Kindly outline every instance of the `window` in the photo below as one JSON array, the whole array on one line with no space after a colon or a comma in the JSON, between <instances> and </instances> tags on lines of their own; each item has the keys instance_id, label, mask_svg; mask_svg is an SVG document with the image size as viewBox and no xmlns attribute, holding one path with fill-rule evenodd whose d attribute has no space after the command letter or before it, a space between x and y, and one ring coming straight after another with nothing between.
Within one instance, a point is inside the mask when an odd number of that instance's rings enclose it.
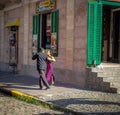
<instances>
[{"instance_id":1,"label":"window","mask_svg":"<svg viewBox=\"0 0 120 115\"><path fill-rule=\"evenodd\" d=\"M54 10L56 11L50 12L52 13L40 14L33 16L33 35L32 42L33 40L32 44L33 42L32 49L33 49L32 52L33 54L37 52L38 50L39 52L39 47L42 47L46 49L51 49L51 51L54 56L58 56L58 10ZM35 40L37 45L35 49L34 48L34 42Z\"/></svg>"}]
</instances>

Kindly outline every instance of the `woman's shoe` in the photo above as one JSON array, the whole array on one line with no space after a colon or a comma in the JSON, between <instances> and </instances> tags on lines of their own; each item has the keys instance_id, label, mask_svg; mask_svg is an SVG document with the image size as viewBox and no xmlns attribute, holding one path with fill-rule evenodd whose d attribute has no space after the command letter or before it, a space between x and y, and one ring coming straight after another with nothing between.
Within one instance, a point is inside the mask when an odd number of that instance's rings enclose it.
<instances>
[{"instance_id":1,"label":"woman's shoe","mask_svg":"<svg viewBox=\"0 0 120 115\"><path fill-rule=\"evenodd\" d=\"M52 82L51 85L54 85L56 83Z\"/></svg>"},{"instance_id":2,"label":"woman's shoe","mask_svg":"<svg viewBox=\"0 0 120 115\"><path fill-rule=\"evenodd\" d=\"M50 87L46 87L45 90L51 89L50 88Z\"/></svg>"}]
</instances>

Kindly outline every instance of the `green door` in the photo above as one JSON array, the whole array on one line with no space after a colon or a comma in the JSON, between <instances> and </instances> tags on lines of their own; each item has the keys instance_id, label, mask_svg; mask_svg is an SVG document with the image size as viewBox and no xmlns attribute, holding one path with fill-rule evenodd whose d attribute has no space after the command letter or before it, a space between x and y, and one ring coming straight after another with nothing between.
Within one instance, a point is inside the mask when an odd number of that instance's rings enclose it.
<instances>
[{"instance_id":1,"label":"green door","mask_svg":"<svg viewBox=\"0 0 120 115\"><path fill-rule=\"evenodd\" d=\"M40 44L40 15L38 14L39 15L34 15L33 18L33 28L32 33L33 31L32 40L32 45L33 43L32 48L34 44L33 44L35 41L35 47L38 47L31 53L33 54L37 52L38 50L39 52ZM35 50L36 50L36 51L35 52Z\"/></svg>"},{"instance_id":2,"label":"green door","mask_svg":"<svg viewBox=\"0 0 120 115\"><path fill-rule=\"evenodd\" d=\"M91 65L95 63L98 65L101 63L101 57L102 51L101 53L102 49L101 51L102 47L102 4L101 4L98 2L89 2L88 5L88 40L87 55L87 65Z\"/></svg>"},{"instance_id":3,"label":"green door","mask_svg":"<svg viewBox=\"0 0 120 115\"><path fill-rule=\"evenodd\" d=\"M59 11L58 10L54 10L53 12L51 12L51 16L52 16L52 22L51 23L52 25L51 25L52 28L51 28L51 49L52 49L52 52L54 56L58 56L58 23L59 23ZM55 36L55 39L54 38L52 38L52 36ZM54 42L52 43L52 42ZM55 43L55 44L54 44ZM53 45L52 45L53 44Z\"/></svg>"}]
</instances>

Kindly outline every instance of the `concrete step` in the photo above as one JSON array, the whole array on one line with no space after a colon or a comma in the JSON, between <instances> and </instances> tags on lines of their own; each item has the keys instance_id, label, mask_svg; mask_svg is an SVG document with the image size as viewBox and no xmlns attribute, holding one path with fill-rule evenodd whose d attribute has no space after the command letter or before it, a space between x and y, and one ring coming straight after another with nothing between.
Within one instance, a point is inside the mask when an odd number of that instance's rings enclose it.
<instances>
[{"instance_id":1,"label":"concrete step","mask_svg":"<svg viewBox=\"0 0 120 115\"><path fill-rule=\"evenodd\" d=\"M112 64L108 65L110 64L106 64L99 67L96 67L88 68L89 73L87 74L89 74L89 78L88 83L89 88L96 90L108 92L115 93L120 93L120 64L114 64L110 65Z\"/></svg>"},{"instance_id":2,"label":"concrete step","mask_svg":"<svg viewBox=\"0 0 120 115\"><path fill-rule=\"evenodd\" d=\"M120 88L117 88L117 94L120 94Z\"/></svg>"},{"instance_id":3,"label":"concrete step","mask_svg":"<svg viewBox=\"0 0 120 115\"><path fill-rule=\"evenodd\" d=\"M120 67L104 67L100 68L94 67L96 68L91 68L91 71L94 72L120 72Z\"/></svg>"},{"instance_id":4,"label":"concrete step","mask_svg":"<svg viewBox=\"0 0 120 115\"><path fill-rule=\"evenodd\" d=\"M120 81L120 77L102 77L103 79L103 81L108 82L115 82Z\"/></svg>"},{"instance_id":5,"label":"concrete step","mask_svg":"<svg viewBox=\"0 0 120 115\"><path fill-rule=\"evenodd\" d=\"M116 88L120 88L120 81L116 82L110 82L110 87Z\"/></svg>"},{"instance_id":6,"label":"concrete step","mask_svg":"<svg viewBox=\"0 0 120 115\"><path fill-rule=\"evenodd\" d=\"M99 77L120 77L120 73L118 72L98 72L97 75Z\"/></svg>"},{"instance_id":7,"label":"concrete step","mask_svg":"<svg viewBox=\"0 0 120 115\"><path fill-rule=\"evenodd\" d=\"M120 69L120 64L118 63L102 63L101 65L104 67L111 67L109 68L114 67L119 67Z\"/></svg>"}]
</instances>

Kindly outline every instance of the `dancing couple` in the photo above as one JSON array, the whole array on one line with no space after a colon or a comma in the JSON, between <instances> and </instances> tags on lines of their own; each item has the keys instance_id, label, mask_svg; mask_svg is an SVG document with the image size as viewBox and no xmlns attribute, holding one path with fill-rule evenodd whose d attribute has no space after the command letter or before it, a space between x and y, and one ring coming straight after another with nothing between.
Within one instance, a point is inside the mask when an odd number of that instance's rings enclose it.
<instances>
[{"instance_id":1,"label":"dancing couple","mask_svg":"<svg viewBox=\"0 0 120 115\"><path fill-rule=\"evenodd\" d=\"M56 61L54 60L56 59L52 56L51 55L50 50L46 51L46 54L45 51L43 48L40 48L40 51L34 55L33 54L32 60L36 60L37 68L37 70L40 76L39 79L39 85L40 89L43 89L43 85L45 85L47 90L48 89L50 88L50 85L54 84L54 79L55 81L53 73L53 66L52 62Z\"/></svg>"}]
</instances>

